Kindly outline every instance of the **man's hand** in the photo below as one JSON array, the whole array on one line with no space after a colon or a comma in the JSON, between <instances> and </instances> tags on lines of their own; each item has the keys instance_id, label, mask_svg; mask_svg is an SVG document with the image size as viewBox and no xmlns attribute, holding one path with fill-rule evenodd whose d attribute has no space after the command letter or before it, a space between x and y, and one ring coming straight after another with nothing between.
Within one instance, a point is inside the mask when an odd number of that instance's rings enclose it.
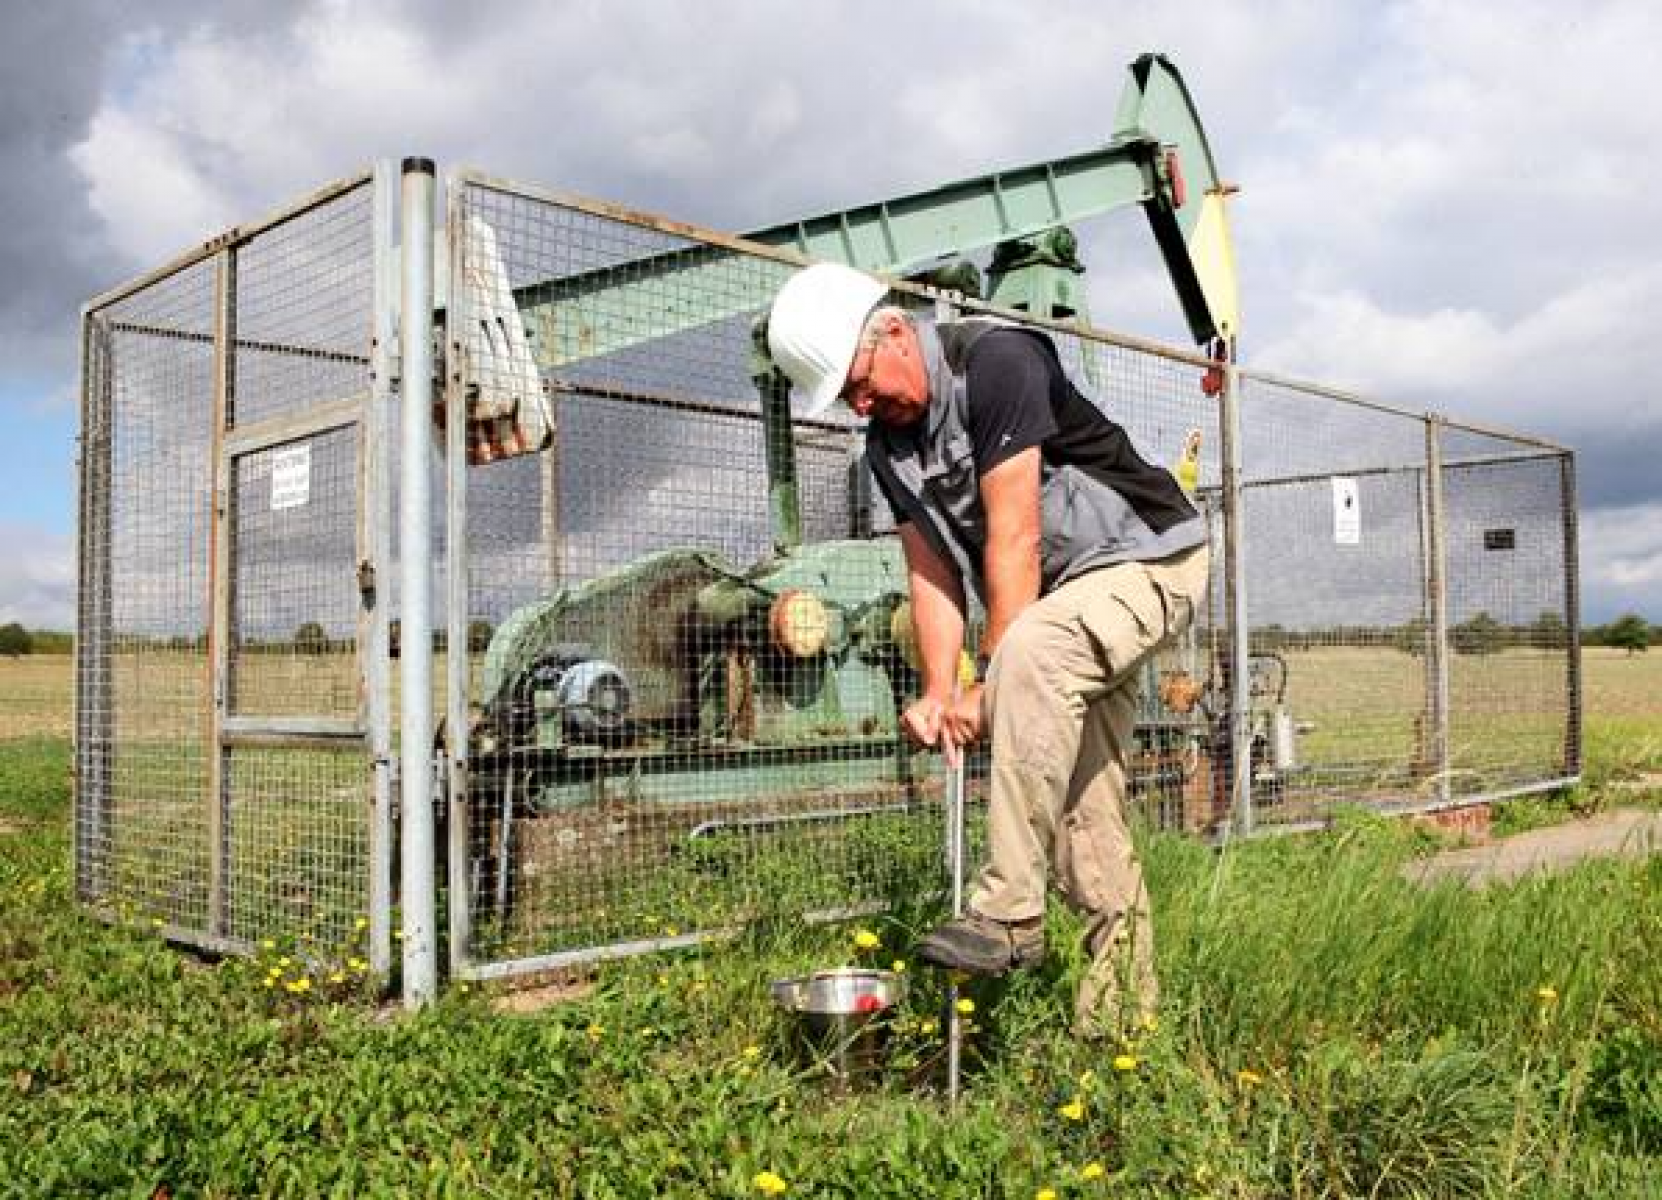
<instances>
[{"instance_id":1,"label":"man's hand","mask_svg":"<svg viewBox=\"0 0 1662 1200\"><path fill-rule=\"evenodd\" d=\"M929 747L935 747L940 740L943 718L947 705L938 699L926 696L911 703L901 716L901 728L914 743Z\"/></svg>"},{"instance_id":2,"label":"man's hand","mask_svg":"<svg viewBox=\"0 0 1662 1200\"><path fill-rule=\"evenodd\" d=\"M944 708L941 723L944 735L954 747L967 747L979 741L982 733L982 684L976 683L961 689L953 702Z\"/></svg>"},{"instance_id":3,"label":"man's hand","mask_svg":"<svg viewBox=\"0 0 1662 1200\"><path fill-rule=\"evenodd\" d=\"M917 744L932 747L939 745L949 764L956 765L959 749L973 744L979 740L982 730L981 685L976 684L962 690L951 702L927 696L914 701L901 716L902 730Z\"/></svg>"}]
</instances>

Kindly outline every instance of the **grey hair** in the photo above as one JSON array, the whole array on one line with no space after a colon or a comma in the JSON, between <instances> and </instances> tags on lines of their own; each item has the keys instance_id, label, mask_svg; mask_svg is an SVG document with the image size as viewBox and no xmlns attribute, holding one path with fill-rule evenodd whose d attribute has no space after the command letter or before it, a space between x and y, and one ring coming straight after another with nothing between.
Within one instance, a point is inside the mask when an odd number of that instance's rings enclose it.
<instances>
[{"instance_id":1,"label":"grey hair","mask_svg":"<svg viewBox=\"0 0 1662 1200\"><path fill-rule=\"evenodd\" d=\"M910 324L912 317L903 307L885 300L879 302L867 315L862 325L856 345L856 353L875 345L878 340L877 325L891 313L898 315Z\"/></svg>"}]
</instances>

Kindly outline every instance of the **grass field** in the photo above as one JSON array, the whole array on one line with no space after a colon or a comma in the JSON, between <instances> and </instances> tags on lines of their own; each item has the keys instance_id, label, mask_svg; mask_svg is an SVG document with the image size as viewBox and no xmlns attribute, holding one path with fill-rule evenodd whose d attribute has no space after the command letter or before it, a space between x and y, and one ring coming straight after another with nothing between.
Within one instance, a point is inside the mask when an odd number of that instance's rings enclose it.
<instances>
[{"instance_id":1,"label":"grass field","mask_svg":"<svg viewBox=\"0 0 1662 1200\"><path fill-rule=\"evenodd\" d=\"M932 911L907 909L868 924L882 948L857 950L852 926L765 925L737 943L613 964L570 983L570 1000L531 1015L501 1015L486 990L457 988L421 1017L387 1020L375 1010L359 957L319 963L298 939L265 946L254 959L210 963L165 947L147 926L95 923L76 908L68 866L67 659L0 664L0 1192L3 1196L765 1196L906 1197L1172 1196L1656 1196L1662 1185L1662 863L1600 863L1479 893L1403 883L1400 866L1427 848L1429 834L1355 815L1321 836L1237 844L1222 858L1176 836L1152 837L1146 856L1161 931L1162 1019L1113 1045L1080 1045L1065 1032L1079 962L1071 917L1054 912L1047 966L1000 985L976 985L965 1100L953 1111L939 1094L939 981L912 969L913 991L892 1024L886 1068L852 1096L829 1091L766 999L768 980L816 966L901 959ZM1645 794L1617 786L1662 769L1662 656L1588 655L1588 780L1575 805Z\"/></svg>"}]
</instances>

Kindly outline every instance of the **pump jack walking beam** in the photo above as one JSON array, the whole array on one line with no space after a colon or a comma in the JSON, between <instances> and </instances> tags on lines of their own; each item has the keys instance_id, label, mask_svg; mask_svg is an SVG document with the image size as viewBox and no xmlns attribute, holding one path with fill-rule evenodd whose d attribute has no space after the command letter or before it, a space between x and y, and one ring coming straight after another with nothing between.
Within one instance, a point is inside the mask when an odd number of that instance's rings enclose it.
<instances>
[{"instance_id":1,"label":"pump jack walking beam","mask_svg":"<svg viewBox=\"0 0 1662 1200\"><path fill-rule=\"evenodd\" d=\"M1162 55L1145 54L1131 64L1116 115L1114 136L1104 147L1055 160L972 178L930 190L746 233L743 240L891 275L930 261L1027 238L1136 203L1143 207L1196 343L1234 343L1239 306L1224 199L1233 190L1222 183L1192 100L1176 68ZM520 287L513 298L529 331L537 365L545 371L752 311L757 297L733 275L742 268L729 251L694 246ZM997 280L990 299L1002 299Z\"/></svg>"}]
</instances>

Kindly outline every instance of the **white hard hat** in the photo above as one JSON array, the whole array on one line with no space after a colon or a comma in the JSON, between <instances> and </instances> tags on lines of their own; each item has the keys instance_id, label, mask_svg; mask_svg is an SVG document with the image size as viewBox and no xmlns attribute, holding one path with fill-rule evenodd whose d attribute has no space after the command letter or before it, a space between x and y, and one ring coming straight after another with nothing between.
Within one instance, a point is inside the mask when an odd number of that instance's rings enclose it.
<instances>
[{"instance_id":1,"label":"white hard hat","mask_svg":"<svg viewBox=\"0 0 1662 1200\"><path fill-rule=\"evenodd\" d=\"M806 399L805 416L816 416L828 408L842 390L867 316L888 290L885 284L864 273L838 263L813 264L792 276L777 293L769 315L767 338L772 357Z\"/></svg>"}]
</instances>

